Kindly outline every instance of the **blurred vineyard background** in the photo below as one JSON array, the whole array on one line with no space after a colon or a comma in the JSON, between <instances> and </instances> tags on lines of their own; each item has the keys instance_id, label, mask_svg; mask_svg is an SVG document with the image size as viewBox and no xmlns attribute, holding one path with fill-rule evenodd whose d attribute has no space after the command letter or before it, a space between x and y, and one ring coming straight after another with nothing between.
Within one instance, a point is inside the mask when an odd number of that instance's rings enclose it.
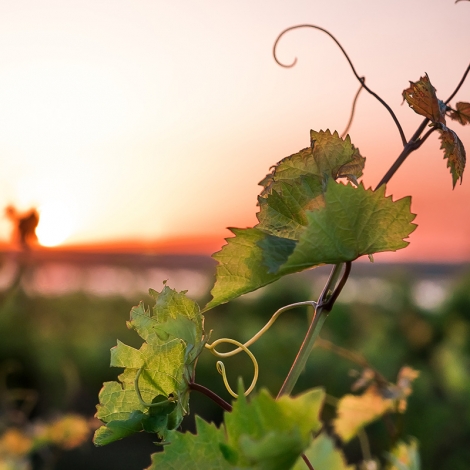
<instances>
[{"instance_id":1,"label":"blurred vineyard background","mask_svg":"<svg viewBox=\"0 0 470 470\"><path fill-rule=\"evenodd\" d=\"M38 469L141 470L150 464L150 453L156 451L151 435L140 434L103 448L95 448L91 442L92 429L98 425L92 418L103 381L115 380L120 370L109 368L109 351L118 339L132 346L140 346L139 337L125 326L131 307L141 300L149 304L148 287L160 290L166 279L170 287L186 291L203 306L209 300L216 262L205 256L168 256L144 254L70 252L57 250L34 250L28 253L3 252L0 257L0 470ZM411 434L419 440L423 469L469 469L470 455L470 269L468 265L397 264L358 262L353 265L352 275L326 323L321 336L326 341L364 356L371 365L393 382L401 366L408 365L420 371L400 427L403 438ZM229 337L244 341L261 328L277 309L289 303L317 298L329 272L329 268L323 267L281 281L206 314L206 331L213 330L212 338ZM265 336L250 348L259 360L261 373L258 387L267 387L273 394L277 393L303 337L310 312L305 308L285 313ZM330 396L337 397L349 392L361 367L321 345L316 347L296 390L323 385ZM208 386L228 400L228 395L215 368L215 358L204 352L198 364L196 382ZM379 421L368 427L372 453L380 457L390 445L385 422ZM223 414L206 397L192 393L191 411L217 423ZM249 384L252 367L247 357L237 356L226 363L232 385L240 374ZM346 448L350 461L362 458L359 442L353 441ZM324 414L332 416L335 408L326 405ZM186 429L192 429L192 415L185 422Z\"/></svg>"}]
</instances>

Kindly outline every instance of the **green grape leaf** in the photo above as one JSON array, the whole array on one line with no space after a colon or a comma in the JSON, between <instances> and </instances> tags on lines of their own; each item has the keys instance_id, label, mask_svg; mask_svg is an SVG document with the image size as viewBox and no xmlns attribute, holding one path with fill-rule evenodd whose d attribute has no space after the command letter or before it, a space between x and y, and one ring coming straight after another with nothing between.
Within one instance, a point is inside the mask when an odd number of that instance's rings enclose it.
<instances>
[{"instance_id":1,"label":"green grape leaf","mask_svg":"<svg viewBox=\"0 0 470 470\"><path fill-rule=\"evenodd\" d=\"M441 146L440 148L444 150L444 156L447 160L447 166L450 170L452 175L453 189L460 178L461 184L466 162L466 154L464 146L454 131L444 126L439 129L440 134Z\"/></svg>"},{"instance_id":2,"label":"green grape leaf","mask_svg":"<svg viewBox=\"0 0 470 470\"><path fill-rule=\"evenodd\" d=\"M261 470L284 470L292 467L300 455L309 446L311 433L317 431L321 426L319 415L325 395L323 389L314 389L293 398L284 396L276 400L270 396L268 392L264 390L248 403L242 393L235 403L232 412L225 414L225 421L227 437L227 443L223 450L233 464L243 468L247 466Z\"/></svg>"},{"instance_id":3,"label":"green grape leaf","mask_svg":"<svg viewBox=\"0 0 470 470\"><path fill-rule=\"evenodd\" d=\"M272 188L264 197L260 196L258 199L260 210L257 216L259 223L256 228L277 236L294 240L298 240L300 233L304 230L307 223L306 211L314 210L324 205L323 194L323 184L321 178L315 175L303 175L298 178L288 182L280 181L276 186L277 189Z\"/></svg>"},{"instance_id":4,"label":"green grape leaf","mask_svg":"<svg viewBox=\"0 0 470 470\"><path fill-rule=\"evenodd\" d=\"M386 455L389 465L386 466L387 470L420 470L421 466L417 440L411 437L409 444L399 441L390 454Z\"/></svg>"},{"instance_id":5,"label":"green grape leaf","mask_svg":"<svg viewBox=\"0 0 470 470\"><path fill-rule=\"evenodd\" d=\"M449 115L451 119L455 120L461 124L463 125L470 124L470 103L462 102L458 102L456 105L456 109L455 111L451 111Z\"/></svg>"},{"instance_id":6,"label":"green grape leaf","mask_svg":"<svg viewBox=\"0 0 470 470\"><path fill-rule=\"evenodd\" d=\"M410 82L410 87L404 90L402 94L404 98L412 109L417 113L427 118L433 122L445 124L445 113L446 105L437 99L436 90L431 83L427 74L426 74L417 82Z\"/></svg>"},{"instance_id":7,"label":"green grape leaf","mask_svg":"<svg viewBox=\"0 0 470 470\"><path fill-rule=\"evenodd\" d=\"M139 350L119 342L111 351L111 367L124 367L124 372L118 376L119 382L106 382L100 392L96 416L106 424L95 432L94 443L98 445L104 445L138 431L154 432L164 437L167 431L179 426L184 415L188 413L189 391L188 384L193 374L196 360L204 346L203 318L196 303L186 297L185 292L179 293L165 285L161 293L150 290L151 295L155 300L155 306L151 309L145 309L142 303L132 309L128 327L135 330L145 340ZM136 379L143 402L139 398L136 388ZM155 404L150 407L144 404Z\"/></svg>"},{"instance_id":8,"label":"green grape leaf","mask_svg":"<svg viewBox=\"0 0 470 470\"><path fill-rule=\"evenodd\" d=\"M308 213L309 225L302 234L298 243L286 263L278 267L284 272L298 271L322 264L334 264L354 260L358 257L384 251L395 251L405 247L410 243L404 240L417 226L411 223L416 216L410 212L411 198L407 197L393 202L391 197L385 197L385 186L381 187L375 191L365 189L362 184L356 188L349 184L345 185L330 180L325 195L325 207ZM270 263L271 270L274 263Z\"/></svg>"},{"instance_id":9,"label":"green grape leaf","mask_svg":"<svg viewBox=\"0 0 470 470\"><path fill-rule=\"evenodd\" d=\"M176 470L186 470L189 461L192 468L202 468L210 470L224 470L245 468L260 470L285 470L291 468L311 441L311 434L322 428L319 416L325 394L322 389L313 389L295 397L284 396L276 400L264 389L248 402L240 386L239 397L234 404L232 412L224 414L225 422L219 429L213 424L206 423L196 416L197 434L168 431L167 436L168 444L164 446L163 452L152 455L152 465L146 470L156 470L164 467Z\"/></svg>"},{"instance_id":10,"label":"green grape leaf","mask_svg":"<svg viewBox=\"0 0 470 470\"><path fill-rule=\"evenodd\" d=\"M351 143L349 136L344 140L328 131L311 131L312 146L280 161L260 184L264 187L258 199L260 210L257 216L260 223L253 228L243 229L230 229L235 237L225 239L228 243L212 256L218 261L215 285L211 292L213 299L205 306L205 311L275 281L283 276L328 263L351 261L362 255L403 248L409 244L402 240L416 228L411 222L415 216L409 212L410 198L394 202L384 196L385 187L375 192L359 187L355 188L350 184L345 186L334 181L343 176L356 183L362 172L365 160Z\"/></svg>"},{"instance_id":11,"label":"green grape leaf","mask_svg":"<svg viewBox=\"0 0 470 470\"><path fill-rule=\"evenodd\" d=\"M325 433L323 432L314 439L308 448L304 453L315 470L355 470L355 465L347 465L345 457L343 453L340 449L336 448L333 439ZM302 458L299 458L292 470L305 470L306 466Z\"/></svg>"},{"instance_id":12,"label":"green grape leaf","mask_svg":"<svg viewBox=\"0 0 470 470\"><path fill-rule=\"evenodd\" d=\"M269 274L263 264L263 252L257 243L269 236L264 232L255 228L243 229L230 228L235 237L227 238L227 244L223 246L221 250L212 256L219 262L216 272L216 282L211 292L213 298L205 307L204 311L226 302L243 294L255 290L280 278L282 274Z\"/></svg>"},{"instance_id":13,"label":"green grape leaf","mask_svg":"<svg viewBox=\"0 0 470 470\"><path fill-rule=\"evenodd\" d=\"M311 146L301 150L297 153L284 158L275 165L272 170L259 184L265 187L260 196L263 197L271 191L278 188L280 182L292 181L306 175L313 175L322 179L326 176L335 179L342 177L346 177L354 181L362 175L365 162L365 158L361 156L359 151L351 142L349 134L345 139L340 138L336 130L333 134L328 130L319 132L312 130L310 132Z\"/></svg>"},{"instance_id":14,"label":"green grape leaf","mask_svg":"<svg viewBox=\"0 0 470 470\"><path fill-rule=\"evenodd\" d=\"M152 465L146 470L159 470L164 468L175 470L188 470L188 468L198 468L206 470L229 470L234 468L228 463L220 449L220 445L225 442L225 434L222 426L219 430L214 424L207 423L196 415L196 426L197 434L185 433L174 431L168 433L167 439L170 444L164 446L164 451L152 455Z\"/></svg>"}]
</instances>

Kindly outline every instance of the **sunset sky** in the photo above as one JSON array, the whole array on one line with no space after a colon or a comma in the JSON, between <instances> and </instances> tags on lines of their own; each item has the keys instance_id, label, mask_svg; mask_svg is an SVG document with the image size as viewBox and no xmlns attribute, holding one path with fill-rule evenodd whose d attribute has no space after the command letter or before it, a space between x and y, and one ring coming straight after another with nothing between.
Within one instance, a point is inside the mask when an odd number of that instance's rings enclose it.
<instances>
[{"instance_id":1,"label":"sunset sky","mask_svg":"<svg viewBox=\"0 0 470 470\"><path fill-rule=\"evenodd\" d=\"M392 106L409 138L423 119L402 102L401 91L427 72L439 98L446 100L458 83L470 60L470 2L447 0L408 0L252 1L202 0L197 2L144 0L20 0L0 3L0 211L10 203L23 210L38 206L41 216L39 234L44 243L83 244L130 240L156 242L160 240L210 237L223 243L227 226L243 227L255 225L257 185L275 162L309 145L309 130L344 130L358 84L341 52L325 34L312 30L297 30L285 36L278 47L279 58L289 64L297 56L297 66L291 69L280 68L272 58L272 44L282 30L298 23L311 23L324 27L337 37L370 87ZM452 192L452 179L434 133L417 153L413 154L387 188L396 198L411 195L419 227L412 235L410 248L380 259L401 260L470 260L470 173ZM367 159L364 178L365 186L375 186L402 149L399 134L386 110L372 97L363 91L350 133L352 141ZM470 127L448 122L470 151ZM3 215L0 219L0 242L10 239L11 225ZM470 100L470 77L452 103Z\"/></svg>"}]
</instances>

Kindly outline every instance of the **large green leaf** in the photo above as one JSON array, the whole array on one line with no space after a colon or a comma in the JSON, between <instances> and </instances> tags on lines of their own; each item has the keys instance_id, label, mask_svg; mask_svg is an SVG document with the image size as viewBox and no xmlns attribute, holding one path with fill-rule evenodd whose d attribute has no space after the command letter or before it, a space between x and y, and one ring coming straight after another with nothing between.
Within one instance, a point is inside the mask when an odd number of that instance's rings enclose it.
<instances>
[{"instance_id":1,"label":"large green leaf","mask_svg":"<svg viewBox=\"0 0 470 470\"><path fill-rule=\"evenodd\" d=\"M163 437L168 429L173 429L179 425L183 417L188 411L189 391L188 384L194 371L195 361L204 345L203 318L196 303L186 297L184 292L179 293L165 286L161 293L151 290L150 294L155 298L155 305L151 310L145 309L142 303L132 309L128 327L134 329L145 340L139 350L119 342L111 351L111 367L124 367L124 371L118 378L120 382L106 382L99 395L96 417L106 424L96 431L94 441L96 445L103 445L131 434L143 430L156 433ZM138 386L144 404L158 404L158 406L145 406L138 397L135 382L139 373Z\"/></svg>"},{"instance_id":2,"label":"large green leaf","mask_svg":"<svg viewBox=\"0 0 470 470\"><path fill-rule=\"evenodd\" d=\"M409 245L404 239L416 228L411 222L415 216L410 211L410 197L393 202L390 197L385 197L385 186L376 191L366 190L361 184L357 187L337 183L336 179L346 177L357 186L357 177L361 176L365 160L351 142L349 136L343 139L328 130L319 132L311 131L312 146L281 160L263 180L260 184L264 187L258 199L260 210L257 215L259 222L254 228L231 230L235 237L227 239L227 244L213 256L218 262L215 285L211 292L213 298L206 307L206 310L264 286L287 274L329 263L334 264L353 260L363 255L386 251L394 251Z\"/></svg>"},{"instance_id":3,"label":"large green leaf","mask_svg":"<svg viewBox=\"0 0 470 470\"><path fill-rule=\"evenodd\" d=\"M324 264L334 264L354 260L360 256L385 251L393 251L406 247L409 243L403 240L417 227L412 222L416 216L410 212L410 197L394 201L385 195L384 185L376 191L366 190L361 184L357 188L349 184L345 185L330 179L323 196L323 204L315 210L305 212L307 225L301 233L298 241L269 234L257 228L247 229L231 229L236 237L227 239L227 244L214 257L219 263L216 274L216 283L211 293L213 298L206 308L211 308L246 293L268 284L287 274L297 272Z\"/></svg>"},{"instance_id":4,"label":"large green leaf","mask_svg":"<svg viewBox=\"0 0 470 470\"><path fill-rule=\"evenodd\" d=\"M283 271L290 272L294 270L298 271L322 264L336 264L341 262L352 261L363 255L386 251L395 251L405 247L410 243L404 240L416 227L412 222L416 216L410 212L411 197L407 197L393 202L391 197L385 197L385 186L381 187L375 191L365 189L362 184L356 188L349 184L345 185L330 180L325 195L325 206L307 214L309 223L292 253L285 264L278 267Z\"/></svg>"},{"instance_id":5,"label":"large green leaf","mask_svg":"<svg viewBox=\"0 0 470 470\"><path fill-rule=\"evenodd\" d=\"M197 434L170 431L167 435L168 444L161 453L152 455L152 464L148 470L156 470L162 468L170 468L174 470L185 470L189 468L215 470L237 469L270 470L287 470L291 468L310 443L312 432L316 432L321 426L319 416L325 395L323 389L313 389L295 397L284 396L275 401L267 391L263 390L248 402L241 389L239 399L234 404L232 412L225 414L224 426L218 429L213 424L209 424L196 417Z\"/></svg>"},{"instance_id":6,"label":"large green leaf","mask_svg":"<svg viewBox=\"0 0 470 470\"><path fill-rule=\"evenodd\" d=\"M250 292L270 283L280 278L282 274L270 274L263 264L263 252L258 243L268 236L265 232L255 228L245 229L237 229L233 228L229 229L234 233L235 237L227 239L227 243L221 250L212 256L219 262L216 272L216 283L211 292L213 298L203 310L207 310L241 295L245 293Z\"/></svg>"},{"instance_id":7,"label":"large green leaf","mask_svg":"<svg viewBox=\"0 0 470 470\"><path fill-rule=\"evenodd\" d=\"M263 197L261 195L258 199L260 210L257 216L259 223L256 228L277 236L294 240L298 240L307 223L306 211L314 210L324 205L322 179L315 175L309 175L287 182L280 181L276 186L277 189L271 188L270 192Z\"/></svg>"}]
</instances>

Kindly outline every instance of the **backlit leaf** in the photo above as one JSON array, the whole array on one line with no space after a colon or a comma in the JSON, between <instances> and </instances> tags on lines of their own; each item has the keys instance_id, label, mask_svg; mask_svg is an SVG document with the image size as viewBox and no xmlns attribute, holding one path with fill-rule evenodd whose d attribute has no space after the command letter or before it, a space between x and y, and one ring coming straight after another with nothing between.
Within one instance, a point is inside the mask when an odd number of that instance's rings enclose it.
<instances>
[{"instance_id":1,"label":"backlit leaf","mask_svg":"<svg viewBox=\"0 0 470 470\"><path fill-rule=\"evenodd\" d=\"M253 228L243 229L231 229L235 236L227 239L227 244L213 256L218 262L215 285L211 292L213 298L205 308L209 309L266 285L286 275L328 263L338 263L382 251L396 250L407 246L408 242L402 241L416 228L411 222L415 217L410 212L410 198L405 198L395 202L385 196L383 187L377 191L366 190L361 186L344 185L336 182L336 178L345 177L357 183L356 178L361 176L365 160L351 143L349 136L343 139L327 130L319 132L311 131L312 146L280 161L260 184L265 186L258 199L260 210L257 216L260 223Z\"/></svg>"},{"instance_id":2,"label":"backlit leaf","mask_svg":"<svg viewBox=\"0 0 470 470\"><path fill-rule=\"evenodd\" d=\"M271 470L289 470L310 443L312 432L316 432L322 426L319 417L324 398L324 390L314 389L295 397L284 396L277 400L271 397L267 391L263 390L256 396L252 396L248 403L242 389L238 399L234 403L232 412L226 412L224 425L219 428L196 417L197 434L170 431L167 435L167 443L162 452L152 455L152 465L146 470L154 470L168 468L174 470L201 469L216 470L242 469ZM345 467L338 467L331 470L350 470Z\"/></svg>"},{"instance_id":3,"label":"backlit leaf","mask_svg":"<svg viewBox=\"0 0 470 470\"><path fill-rule=\"evenodd\" d=\"M271 172L259 184L264 187L261 197L265 196L270 191L278 188L280 182L292 181L306 175L312 175L322 179L326 176L335 179L339 177L346 177L351 178L353 182L362 175L365 162L365 158L361 156L358 149L352 145L349 135L344 139L340 138L336 130L333 134L328 130L319 132L312 130L310 132L311 146L301 150L297 153L284 158L276 164Z\"/></svg>"},{"instance_id":4,"label":"backlit leaf","mask_svg":"<svg viewBox=\"0 0 470 470\"><path fill-rule=\"evenodd\" d=\"M456 105L456 110L450 112L450 118L457 121L461 124L463 125L470 124L470 103L462 102L458 102Z\"/></svg>"},{"instance_id":5,"label":"backlit leaf","mask_svg":"<svg viewBox=\"0 0 470 470\"><path fill-rule=\"evenodd\" d=\"M413 110L417 113L427 118L433 122L445 124L445 105L442 105L437 98L435 89L432 85L427 74L426 74L417 82L410 82L410 87L403 91L403 96Z\"/></svg>"},{"instance_id":6,"label":"backlit leaf","mask_svg":"<svg viewBox=\"0 0 470 470\"><path fill-rule=\"evenodd\" d=\"M334 428L337 435L345 442L349 442L357 433L362 428L380 417L385 413L392 410L394 405L394 401L383 397L376 385L372 385L363 394L358 396L348 394L343 396L339 401L337 411L337 417L334 421Z\"/></svg>"},{"instance_id":7,"label":"backlit leaf","mask_svg":"<svg viewBox=\"0 0 470 470\"><path fill-rule=\"evenodd\" d=\"M277 400L271 397L267 391L263 391L248 403L242 394L234 404L233 411L225 414L225 419L227 438L226 453L231 456L232 463L238 467L248 467L263 470L285 470L291 468L301 454L309 446L311 433L317 431L321 426L319 415L324 399L324 391L320 389L314 389L293 398L284 396Z\"/></svg>"},{"instance_id":8,"label":"backlit leaf","mask_svg":"<svg viewBox=\"0 0 470 470\"><path fill-rule=\"evenodd\" d=\"M361 185L355 188L349 184L343 185L330 180L325 196L325 207L308 213L309 225L302 234L298 243L288 261L278 268L288 272L294 269L298 271L321 264L336 264L342 262L354 260L361 256L386 251L394 251L406 247L409 242L403 240L417 227L411 223L416 216L410 212L410 198L408 197L395 201L390 197L385 197L385 186L381 187L375 191L367 190Z\"/></svg>"},{"instance_id":9,"label":"backlit leaf","mask_svg":"<svg viewBox=\"0 0 470 470\"><path fill-rule=\"evenodd\" d=\"M323 192L323 184L321 178L315 175L303 176L288 182L281 181L276 185L276 189L272 188L270 192L263 197L258 198L260 211L257 215L259 223L256 227L273 235L294 240L298 240L301 233L307 224L306 211L314 210L324 205Z\"/></svg>"},{"instance_id":10,"label":"backlit leaf","mask_svg":"<svg viewBox=\"0 0 470 470\"><path fill-rule=\"evenodd\" d=\"M462 181L463 174L466 162L466 153L462 143L454 131L444 126L439 130L440 134L441 146L440 148L444 150L444 156L447 160L447 167L451 169L452 179L454 189L458 180Z\"/></svg>"},{"instance_id":11,"label":"backlit leaf","mask_svg":"<svg viewBox=\"0 0 470 470\"><path fill-rule=\"evenodd\" d=\"M345 442L347 442L357 435L359 430L368 424L379 418L388 412L393 412L404 413L406 409L406 400L412 392L411 383L418 377L419 372L407 366L405 366L399 371L396 384L390 383L379 387L376 383L372 383L365 391L362 395L353 395L349 394L345 395L339 400L337 410L337 417L334 421L334 428L337 435Z\"/></svg>"},{"instance_id":12,"label":"backlit leaf","mask_svg":"<svg viewBox=\"0 0 470 470\"><path fill-rule=\"evenodd\" d=\"M196 415L196 426L197 434L185 433L174 431L169 432L167 438L169 444L165 446L163 452L156 453L152 455L152 465L146 470L159 470L163 469L180 470L200 469L209 470L229 470L234 468L228 463L220 449L220 445L225 442L225 434L222 426L219 430L214 424L209 424Z\"/></svg>"},{"instance_id":13,"label":"backlit leaf","mask_svg":"<svg viewBox=\"0 0 470 470\"><path fill-rule=\"evenodd\" d=\"M253 291L278 279L283 275L281 273L273 274L269 273L263 263L263 251L257 243L269 236L264 232L256 228L242 229L230 228L235 237L226 239L227 244L222 247L221 251L217 252L213 256L219 263L216 270L216 282L211 292L213 298L205 307L204 311L226 302L243 294Z\"/></svg>"},{"instance_id":14,"label":"backlit leaf","mask_svg":"<svg viewBox=\"0 0 470 470\"><path fill-rule=\"evenodd\" d=\"M150 294L155 298L155 305L151 310L145 309L142 303L131 310L131 317L127 327L134 329L145 341L139 350L119 342L111 351L111 367L124 367L124 371L118 378L120 382L106 382L99 395L96 417L106 424L96 431L94 441L96 445L103 445L131 434L143 430L164 436L167 430L179 426L183 417L188 411L189 391L188 384L194 370L195 362L204 345L203 318L196 303L186 297L184 292L179 293L165 286L161 293L151 290ZM139 399L135 386L135 381L140 368L141 372L138 382L138 386L144 403L160 403L156 407L144 406Z\"/></svg>"},{"instance_id":15,"label":"backlit leaf","mask_svg":"<svg viewBox=\"0 0 470 470\"><path fill-rule=\"evenodd\" d=\"M343 453L340 449L336 448L333 439L323 432L314 439L308 448L304 453L311 463L315 470L353 470L356 468L352 465L347 465L345 457ZM306 470L306 465L302 458L299 458L292 470Z\"/></svg>"}]
</instances>

